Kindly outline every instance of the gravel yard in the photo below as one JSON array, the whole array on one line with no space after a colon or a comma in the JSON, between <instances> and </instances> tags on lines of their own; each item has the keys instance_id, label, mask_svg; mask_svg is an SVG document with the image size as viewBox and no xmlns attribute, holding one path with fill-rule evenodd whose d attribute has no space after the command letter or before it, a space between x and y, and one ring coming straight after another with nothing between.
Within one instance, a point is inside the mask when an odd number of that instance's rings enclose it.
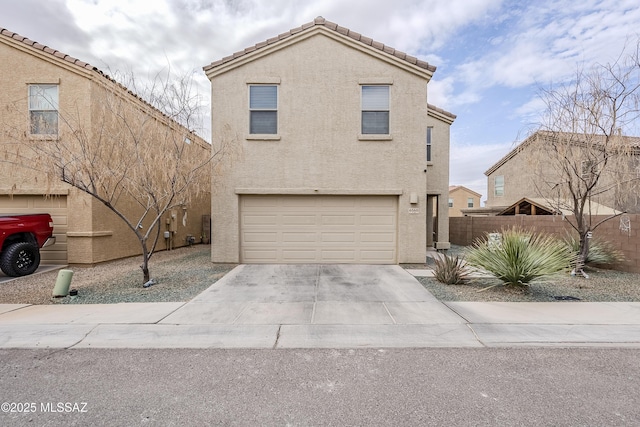
<instances>
[{"instance_id":1,"label":"gravel yard","mask_svg":"<svg viewBox=\"0 0 640 427\"><path fill-rule=\"evenodd\" d=\"M148 288L142 288L142 274L139 266L142 259L138 256L105 263L92 267L72 267L74 274L70 288L78 290L78 297L52 298L51 294L58 274L58 270L19 278L0 284L0 304L88 304L132 302L173 302L188 301L210 286L232 269L236 264L213 264L210 260L210 247L206 244L155 253L150 262L151 275L158 283ZM640 301L640 275L610 270L590 269L590 279L566 275L552 281L532 284L526 292L506 289L495 278L470 279L465 285L445 285L432 278L417 278L436 298L446 301L558 301L557 297L572 297L584 301ZM401 265L406 268L431 268L431 265L421 264Z\"/></svg>"},{"instance_id":2,"label":"gravel yard","mask_svg":"<svg viewBox=\"0 0 640 427\"><path fill-rule=\"evenodd\" d=\"M563 301L574 301L574 297L581 301L600 302L607 302L640 301L640 274L620 272L609 270L597 270L589 269L590 278L572 277L567 274L551 281L531 284L527 290L517 290L505 288L498 279L472 279L462 285L445 285L432 278L418 278L425 288L441 301L489 301L524 302Z\"/></svg>"},{"instance_id":3,"label":"gravel yard","mask_svg":"<svg viewBox=\"0 0 640 427\"><path fill-rule=\"evenodd\" d=\"M572 277L568 273L547 281L532 284L523 290L505 288L499 280L491 278L471 278L463 285L447 285L439 282L434 278L421 277L417 279L437 298L442 301L492 301L515 302L579 301L598 302L613 302L640 301L640 274L589 267L585 269L589 275L588 280L580 276ZM451 250L447 251L449 256L464 255L464 247L452 245ZM432 264L402 265L406 268L433 268Z\"/></svg>"},{"instance_id":4,"label":"gravel yard","mask_svg":"<svg viewBox=\"0 0 640 427\"><path fill-rule=\"evenodd\" d=\"M235 264L211 264L211 247L207 245L197 245L168 251L157 252L152 256L149 267L151 275L158 283L148 288L142 288L143 276L140 268L141 256L134 257L103 263L93 267L70 267L74 272L70 288L78 291L78 297L52 298L52 293L58 274L58 270L23 277L0 284L0 304L74 304L105 304L127 302L173 302L188 301L217 281L222 276L235 267Z\"/></svg>"}]
</instances>

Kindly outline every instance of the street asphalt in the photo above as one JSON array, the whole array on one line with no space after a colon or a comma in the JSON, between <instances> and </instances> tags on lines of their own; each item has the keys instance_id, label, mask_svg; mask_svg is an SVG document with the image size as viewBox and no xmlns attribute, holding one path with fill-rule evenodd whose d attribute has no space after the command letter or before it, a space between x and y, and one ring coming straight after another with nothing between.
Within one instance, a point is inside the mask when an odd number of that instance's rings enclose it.
<instances>
[{"instance_id":1,"label":"street asphalt","mask_svg":"<svg viewBox=\"0 0 640 427\"><path fill-rule=\"evenodd\" d=\"M3 405L0 420L2 426L382 426L640 426L640 363L637 349L598 348L392 348L384 349L155 349L0 349L0 401Z\"/></svg>"},{"instance_id":2,"label":"street asphalt","mask_svg":"<svg viewBox=\"0 0 640 427\"><path fill-rule=\"evenodd\" d=\"M392 265L240 265L191 301L170 303L127 303L108 305L87 304L41 305L0 304L0 348L57 349L104 348L137 349L184 348L254 349L431 348L443 347L464 348L538 346L627 347L640 348L640 302L601 303L579 302L519 303L439 302L414 277L431 273L427 270L408 270Z\"/></svg>"}]
</instances>

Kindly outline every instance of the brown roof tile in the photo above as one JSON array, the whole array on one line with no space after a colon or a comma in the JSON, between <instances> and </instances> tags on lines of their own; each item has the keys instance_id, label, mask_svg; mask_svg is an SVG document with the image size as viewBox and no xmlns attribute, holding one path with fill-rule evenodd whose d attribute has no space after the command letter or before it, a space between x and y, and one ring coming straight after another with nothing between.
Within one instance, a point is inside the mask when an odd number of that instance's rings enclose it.
<instances>
[{"instance_id":1,"label":"brown roof tile","mask_svg":"<svg viewBox=\"0 0 640 427\"><path fill-rule=\"evenodd\" d=\"M62 60L88 70L109 81L115 84L120 88L130 94L134 97L154 110L169 121L178 125L184 127L176 121L159 110L144 99L127 88L116 80L90 64L51 48L14 33L4 28L0 28L0 36L11 38L35 49L44 52ZM202 138L192 133L194 132L188 129L186 130L190 132L197 138ZM224 59L218 62L223 63Z\"/></svg>"},{"instance_id":2,"label":"brown roof tile","mask_svg":"<svg viewBox=\"0 0 640 427\"><path fill-rule=\"evenodd\" d=\"M268 39L233 55L227 56L204 67L205 72L243 55L265 47L266 46L287 38L315 26L322 26L339 34L349 37L366 45L387 53L418 67L434 72L436 67L414 57L378 42L372 39L361 35L361 34L340 26L335 23L326 20L322 17L318 16L311 22L306 23L299 27L294 28L287 32L280 34L279 36Z\"/></svg>"},{"instance_id":3,"label":"brown roof tile","mask_svg":"<svg viewBox=\"0 0 640 427\"><path fill-rule=\"evenodd\" d=\"M0 35L8 37L25 44L33 48L44 52L52 55L56 57L77 65L83 68L91 70L98 70L91 65L44 45L13 32L10 31L4 28L0 28Z\"/></svg>"},{"instance_id":4,"label":"brown roof tile","mask_svg":"<svg viewBox=\"0 0 640 427\"><path fill-rule=\"evenodd\" d=\"M430 109L444 115L454 119L458 117L456 115L445 110L435 106L436 105L430 104L428 102L427 106L429 110Z\"/></svg>"}]
</instances>

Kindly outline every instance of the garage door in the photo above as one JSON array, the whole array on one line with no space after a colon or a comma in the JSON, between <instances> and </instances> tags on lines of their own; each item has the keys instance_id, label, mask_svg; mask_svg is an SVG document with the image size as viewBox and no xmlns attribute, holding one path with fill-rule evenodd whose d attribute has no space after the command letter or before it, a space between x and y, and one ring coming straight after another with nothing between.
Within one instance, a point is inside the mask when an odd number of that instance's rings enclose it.
<instances>
[{"instance_id":1,"label":"garage door","mask_svg":"<svg viewBox=\"0 0 640 427\"><path fill-rule=\"evenodd\" d=\"M261 196L248 195L240 197L240 227L241 263L341 263L396 264L397 228L397 197L393 196Z\"/></svg>"},{"instance_id":2,"label":"garage door","mask_svg":"<svg viewBox=\"0 0 640 427\"><path fill-rule=\"evenodd\" d=\"M66 196L58 196L44 197L40 195L15 195L11 197L3 194L0 198L0 214L42 213L49 213L52 217L54 224L54 235L57 241L54 245L44 248L41 252L41 264L48 264L67 265L67 201Z\"/></svg>"}]
</instances>

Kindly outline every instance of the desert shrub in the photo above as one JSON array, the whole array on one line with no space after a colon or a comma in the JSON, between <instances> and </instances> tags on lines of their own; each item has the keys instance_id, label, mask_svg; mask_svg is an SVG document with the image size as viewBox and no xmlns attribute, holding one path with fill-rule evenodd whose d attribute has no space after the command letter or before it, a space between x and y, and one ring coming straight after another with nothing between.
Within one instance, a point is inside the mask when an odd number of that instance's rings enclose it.
<instances>
[{"instance_id":1,"label":"desert shrub","mask_svg":"<svg viewBox=\"0 0 640 427\"><path fill-rule=\"evenodd\" d=\"M575 256L563 240L544 234L536 234L535 232L517 228L502 229L501 240L497 243L490 240L488 234L485 239L476 240L466 255L467 264L486 270L509 286L524 286L534 281L544 279L564 271L568 271L570 263Z\"/></svg>"},{"instance_id":2,"label":"desert shrub","mask_svg":"<svg viewBox=\"0 0 640 427\"><path fill-rule=\"evenodd\" d=\"M624 253L615 248L613 244L598 237L593 237L589 243L589 252L584 264L609 265L625 261ZM574 234L567 234L564 240L570 248L571 251L577 254L580 248L580 242L578 237Z\"/></svg>"},{"instance_id":3,"label":"desert shrub","mask_svg":"<svg viewBox=\"0 0 640 427\"><path fill-rule=\"evenodd\" d=\"M445 255L446 256L434 258L435 265L434 272L434 276L439 282L450 285L462 284L468 276L468 274L464 267L464 260L458 256L453 257Z\"/></svg>"}]
</instances>

